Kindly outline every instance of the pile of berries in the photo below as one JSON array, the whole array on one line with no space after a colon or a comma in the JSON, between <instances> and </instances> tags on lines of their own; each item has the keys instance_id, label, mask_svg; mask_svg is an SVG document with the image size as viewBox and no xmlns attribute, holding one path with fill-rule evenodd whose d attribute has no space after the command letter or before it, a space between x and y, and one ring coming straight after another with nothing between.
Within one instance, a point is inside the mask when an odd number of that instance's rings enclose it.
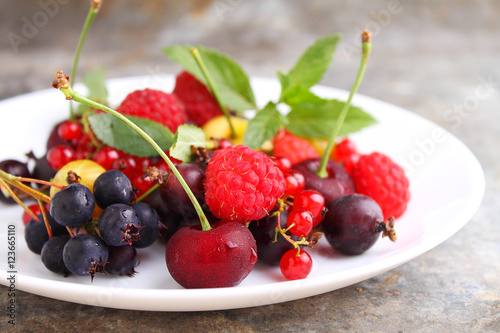
<instances>
[{"instance_id":1,"label":"pile of berries","mask_svg":"<svg viewBox=\"0 0 500 333\"><path fill-rule=\"evenodd\" d=\"M166 244L166 262L172 277L186 288L235 286L250 273L257 259L267 264L278 265L286 279L304 279L312 269L312 260L305 248L315 246L322 232L332 247L345 254L359 254L369 249L381 233L395 240L394 220L403 214L409 199L409 184L402 168L382 153L360 154L352 142L347 138L338 143L327 165L328 177L322 178L316 175L320 154L309 141L280 129L272 140L274 147L269 154L240 145L234 145L226 138L219 138L217 147L199 153L193 161L182 163L173 159L179 174L193 193L211 227L210 231L201 231L199 214L178 178L161 158L134 156L99 142L83 117L57 123L49 137L46 156L36 159L32 171L23 163L11 160L0 162L0 169L26 179L34 178L51 182L49 206L29 205L36 219L24 212L25 236L30 251L41 255L41 260L48 269L59 274L94 275L101 272L132 276L138 264L137 250L149 246L158 240ZM222 112L210 92L190 74L183 72L177 77L177 84L172 94L149 89L130 93L118 108L119 112L160 122L173 131L186 122L202 126L220 116ZM181 259L194 260L193 252L203 266L188 267ZM44 186L36 185L39 191L45 191ZM205 255L217 253L217 259ZM1 199L13 202L2 194Z\"/></svg>"}]
</instances>

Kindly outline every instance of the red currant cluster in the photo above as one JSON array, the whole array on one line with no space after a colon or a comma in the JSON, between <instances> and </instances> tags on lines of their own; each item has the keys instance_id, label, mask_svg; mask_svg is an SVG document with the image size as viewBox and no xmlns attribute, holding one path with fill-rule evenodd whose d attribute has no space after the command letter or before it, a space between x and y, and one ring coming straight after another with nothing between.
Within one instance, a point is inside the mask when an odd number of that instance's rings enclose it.
<instances>
[{"instance_id":1,"label":"red currant cluster","mask_svg":"<svg viewBox=\"0 0 500 333\"><path fill-rule=\"evenodd\" d=\"M313 228L317 226L322 220L326 212L324 196L315 190L305 189L305 178L301 172L292 169L292 164L288 158L282 156L278 156L273 159L277 166L284 174L286 184L286 188L284 196L286 208L288 214L286 220L286 229L281 229L280 222L277 229L294 247L283 254L279 263L282 274L289 280L301 279L307 277L312 268L312 260L308 253L298 246L312 244L305 238L311 235ZM298 241L292 239L285 234L288 232L302 240Z\"/></svg>"}]
</instances>

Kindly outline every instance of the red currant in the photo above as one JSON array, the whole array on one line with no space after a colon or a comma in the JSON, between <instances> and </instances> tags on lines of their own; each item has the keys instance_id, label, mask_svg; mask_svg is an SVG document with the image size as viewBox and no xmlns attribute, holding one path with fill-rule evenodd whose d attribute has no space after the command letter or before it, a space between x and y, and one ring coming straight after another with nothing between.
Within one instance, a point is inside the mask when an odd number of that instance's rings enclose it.
<instances>
[{"instance_id":1,"label":"red currant","mask_svg":"<svg viewBox=\"0 0 500 333\"><path fill-rule=\"evenodd\" d=\"M104 146L104 147L98 150L94 155L92 159L96 162L102 166L107 170L108 170L112 169L113 163L116 159L118 159L121 155L120 151L112 147L108 146Z\"/></svg>"},{"instance_id":2,"label":"red currant","mask_svg":"<svg viewBox=\"0 0 500 333\"><path fill-rule=\"evenodd\" d=\"M292 234L300 237L304 237L308 235L311 231L313 227L313 216L311 212L307 210L303 209L295 209L294 207L288 216L287 221L287 227Z\"/></svg>"},{"instance_id":3,"label":"red currant","mask_svg":"<svg viewBox=\"0 0 500 333\"><path fill-rule=\"evenodd\" d=\"M159 158L158 161L155 162L154 166L160 170L167 171L171 170L170 169L170 168L166 162L161 158ZM169 152L167 150L166 154L170 159L174 165L178 165L182 163L182 161L176 159L170 156Z\"/></svg>"},{"instance_id":4,"label":"red currant","mask_svg":"<svg viewBox=\"0 0 500 333\"><path fill-rule=\"evenodd\" d=\"M137 166L136 161L132 156L128 155L124 155L122 156L121 156L113 162L112 169L118 170L125 174L129 179L133 179L137 174Z\"/></svg>"},{"instance_id":5,"label":"red currant","mask_svg":"<svg viewBox=\"0 0 500 333\"><path fill-rule=\"evenodd\" d=\"M359 160L360 156L354 143L347 138L342 139L335 147L330 157L335 161L343 164L345 170L350 174L353 166Z\"/></svg>"},{"instance_id":6,"label":"red currant","mask_svg":"<svg viewBox=\"0 0 500 333\"><path fill-rule=\"evenodd\" d=\"M284 173L284 177L286 182L286 188L284 192L284 195L289 196L294 196L296 195L304 189L305 185L305 179L303 175L298 171L294 170L290 170L290 171Z\"/></svg>"},{"instance_id":7,"label":"red currant","mask_svg":"<svg viewBox=\"0 0 500 333\"><path fill-rule=\"evenodd\" d=\"M142 176L147 170L151 165L152 163L150 159L146 157L139 157L135 156L133 157L136 163L136 170L138 174Z\"/></svg>"},{"instance_id":8,"label":"red currant","mask_svg":"<svg viewBox=\"0 0 500 333\"><path fill-rule=\"evenodd\" d=\"M149 190L154 184L150 179L149 177L143 177L143 175L137 175L132 181L133 186L134 186L137 191L136 196L138 197L142 196L145 192Z\"/></svg>"},{"instance_id":9,"label":"red currant","mask_svg":"<svg viewBox=\"0 0 500 333\"><path fill-rule=\"evenodd\" d=\"M233 145L228 139L222 138L219 143L220 149L223 149L228 147L232 147Z\"/></svg>"},{"instance_id":10,"label":"red currant","mask_svg":"<svg viewBox=\"0 0 500 333\"><path fill-rule=\"evenodd\" d=\"M284 173L289 172L292 166L292 165L291 161L288 158L280 156L279 156L272 157L272 158L278 168Z\"/></svg>"},{"instance_id":11,"label":"red currant","mask_svg":"<svg viewBox=\"0 0 500 333\"><path fill-rule=\"evenodd\" d=\"M294 280L306 278L309 274L312 268L312 259L308 253L304 250L291 249L285 253L282 257L280 261L280 268L283 276L289 280Z\"/></svg>"},{"instance_id":12,"label":"red currant","mask_svg":"<svg viewBox=\"0 0 500 333\"><path fill-rule=\"evenodd\" d=\"M57 132L59 136L60 137L65 140L70 141L75 140L81 137L82 133L82 127L78 122L68 120L63 122L57 127Z\"/></svg>"},{"instance_id":13,"label":"red currant","mask_svg":"<svg viewBox=\"0 0 500 333\"><path fill-rule=\"evenodd\" d=\"M68 163L72 161L77 159L75 150L69 146L65 145L58 145L49 149L46 156L48 164L55 170L58 170Z\"/></svg>"},{"instance_id":14,"label":"red currant","mask_svg":"<svg viewBox=\"0 0 500 333\"><path fill-rule=\"evenodd\" d=\"M38 215L42 213L42 212L39 205L38 204L34 204L27 207L36 215ZM27 223L33 218L25 211L23 211L22 219L25 226ZM45 207L45 211L48 212L49 211L49 207L48 204L43 207Z\"/></svg>"},{"instance_id":15,"label":"red currant","mask_svg":"<svg viewBox=\"0 0 500 333\"><path fill-rule=\"evenodd\" d=\"M76 151L77 159L85 159L89 156L95 152L96 148L88 134L85 133L77 140L76 145Z\"/></svg>"},{"instance_id":16,"label":"red currant","mask_svg":"<svg viewBox=\"0 0 500 333\"><path fill-rule=\"evenodd\" d=\"M153 165L158 169L164 171L169 171L170 169L166 162L162 159L161 158Z\"/></svg>"},{"instance_id":17,"label":"red currant","mask_svg":"<svg viewBox=\"0 0 500 333\"><path fill-rule=\"evenodd\" d=\"M314 218L313 226L316 226L322 220L325 213L326 213L325 206L325 200L323 196L318 192L314 190L304 190L295 196L293 203L293 209L305 209L311 212Z\"/></svg>"}]
</instances>

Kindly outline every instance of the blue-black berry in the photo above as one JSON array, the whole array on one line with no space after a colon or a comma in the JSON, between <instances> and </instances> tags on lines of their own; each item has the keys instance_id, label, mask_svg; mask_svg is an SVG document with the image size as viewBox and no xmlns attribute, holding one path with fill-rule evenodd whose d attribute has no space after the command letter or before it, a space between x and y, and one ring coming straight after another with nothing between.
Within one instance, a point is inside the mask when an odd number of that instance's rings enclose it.
<instances>
[{"instance_id":1,"label":"blue-black berry","mask_svg":"<svg viewBox=\"0 0 500 333\"><path fill-rule=\"evenodd\" d=\"M127 205L123 204L113 204L104 209L99 218L97 225L102 238L108 245L117 246L131 245L133 241L138 241L140 238L139 230L141 229L142 225L138 215L134 209Z\"/></svg>"},{"instance_id":2,"label":"blue-black berry","mask_svg":"<svg viewBox=\"0 0 500 333\"><path fill-rule=\"evenodd\" d=\"M142 225L142 227L139 232L140 236L139 240L132 243L133 246L137 248L144 248L149 246L154 243L158 236L159 220L158 212L153 208L149 205L145 203L140 202L130 206L135 210L138 215Z\"/></svg>"},{"instance_id":3,"label":"blue-black berry","mask_svg":"<svg viewBox=\"0 0 500 333\"><path fill-rule=\"evenodd\" d=\"M69 185L64 189L57 192L53 195L50 205L50 212L56 222L64 226L77 227L91 219L95 206L95 200L91 191L84 185L78 183L74 183Z\"/></svg>"},{"instance_id":4,"label":"blue-black berry","mask_svg":"<svg viewBox=\"0 0 500 333\"><path fill-rule=\"evenodd\" d=\"M124 204L129 204L133 196L132 186L130 181L125 174L120 171L112 169L103 173L97 177L94 183L93 191L96 202L99 207L103 209L113 204L119 203Z\"/></svg>"},{"instance_id":5,"label":"blue-black berry","mask_svg":"<svg viewBox=\"0 0 500 333\"><path fill-rule=\"evenodd\" d=\"M80 276L90 275L93 281L94 274L104 272L104 266L108 259L109 254L108 247L102 239L88 234L78 234L71 238L64 247L63 252L63 259L64 263L71 273Z\"/></svg>"}]
</instances>

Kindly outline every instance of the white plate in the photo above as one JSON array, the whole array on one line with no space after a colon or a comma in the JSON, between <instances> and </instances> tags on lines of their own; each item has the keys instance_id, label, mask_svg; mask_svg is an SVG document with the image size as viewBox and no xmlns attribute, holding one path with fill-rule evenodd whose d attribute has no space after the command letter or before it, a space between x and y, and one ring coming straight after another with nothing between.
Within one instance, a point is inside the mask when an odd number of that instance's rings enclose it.
<instances>
[{"instance_id":1,"label":"white plate","mask_svg":"<svg viewBox=\"0 0 500 333\"><path fill-rule=\"evenodd\" d=\"M283 302L320 294L350 285L387 271L420 255L446 240L466 224L477 210L484 194L484 176L480 165L468 148L452 135L431 122L403 109L365 96L357 95L352 103L362 107L379 120L378 124L351 137L362 152L382 151L404 165L410 179L412 197L407 211L396 223L398 240L395 244L385 239L380 240L369 251L359 256L343 256L334 252L323 238L317 248L310 251L314 264L309 278L297 281L284 281L278 269L258 264L248 277L238 286L233 288L186 290L175 283L167 271L161 243L140 251L141 263L134 278L98 275L91 284L89 277L61 277L46 270L38 256L29 252L25 244L21 219L22 209L17 206L0 205L0 283L10 287L6 237L9 224L15 226L17 238L16 246L15 289L57 299L91 305L115 308L160 311L193 311L241 308ZM44 146L50 128L56 121L64 119L68 113L68 103L60 91L49 89L13 98L0 102L0 114L2 121L0 159L20 158L31 149L40 155L44 153ZM117 105L129 91L150 87L171 91L174 79L168 75L109 80L110 105ZM252 80L259 105L279 97L279 86L276 80L257 78ZM347 92L325 87L317 87L316 92L322 96L346 99Z\"/></svg>"}]
</instances>

